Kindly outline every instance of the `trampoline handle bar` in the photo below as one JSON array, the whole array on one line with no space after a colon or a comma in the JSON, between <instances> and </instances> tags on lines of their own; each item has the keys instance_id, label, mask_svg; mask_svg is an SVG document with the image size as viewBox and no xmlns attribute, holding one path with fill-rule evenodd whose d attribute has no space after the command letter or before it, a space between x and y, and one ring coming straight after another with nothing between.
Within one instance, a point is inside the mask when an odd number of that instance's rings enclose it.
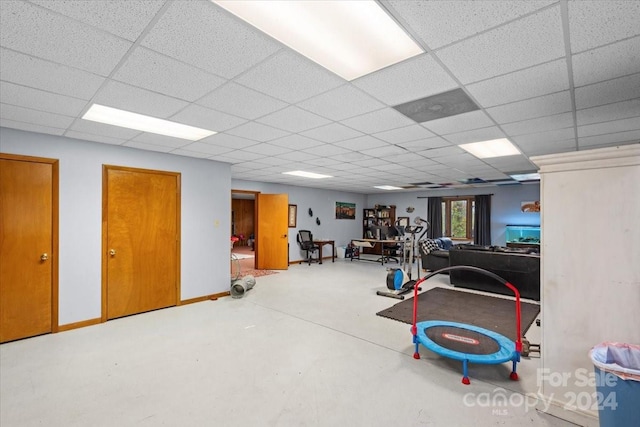
<instances>
[{"instance_id":1,"label":"trampoline handle bar","mask_svg":"<svg viewBox=\"0 0 640 427\"><path fill-rule=\"evenodd\" d=\"M414 286L413 313L413 324L411 330L413 335L417 336L417 321L418 295L419 285L428 279L438 274L454 270L468 270L477 272L486 275L495 279L509 288L514 293L516 300L516 335L517 339L515 343L517 353L521 353L522 349L521 324L521 314L520 293L516 287L501 277L487 270L478 267L457 265L443 268L432 272L416 282Z\"/></svg>"}]
</instances>

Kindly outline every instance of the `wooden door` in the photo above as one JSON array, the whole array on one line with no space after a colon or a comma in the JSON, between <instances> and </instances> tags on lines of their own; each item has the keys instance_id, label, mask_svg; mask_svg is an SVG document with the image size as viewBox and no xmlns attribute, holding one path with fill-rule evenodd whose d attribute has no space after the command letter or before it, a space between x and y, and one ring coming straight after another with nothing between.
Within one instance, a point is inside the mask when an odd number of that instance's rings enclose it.
<instances>
[{"instance_id":1,"label":"wooden door","mask_svg":"<svg viewBox=\"0 0 640 427\"><path fill-rule=\"evenodd\" d=\"M57 160L43 159L6 155L0 155L0 343L57 331L57 187L58 165Z\"/></svg>"},{"instance_id":2,"label":"wooden door","mask_svg":"<svg viewBox=\"0 0 640 427\"><path fill-rule=\"evenodd\" d=\"M269 269L286 270L288 267L288 194L257 194L257 217L256 264L258 269Z\"/></svg>"},{"instance_id":3,"label":"wooden door","mask_svg":"<svg viewBox=\"0 0 640 427\"><path fill-rule=\"evenodd\" d=\"M179 261L180 175L176 173L106 166L103 170L103 308L103 321L129 315L177 305L179 301Z\"/></svg>"}]
</instances>

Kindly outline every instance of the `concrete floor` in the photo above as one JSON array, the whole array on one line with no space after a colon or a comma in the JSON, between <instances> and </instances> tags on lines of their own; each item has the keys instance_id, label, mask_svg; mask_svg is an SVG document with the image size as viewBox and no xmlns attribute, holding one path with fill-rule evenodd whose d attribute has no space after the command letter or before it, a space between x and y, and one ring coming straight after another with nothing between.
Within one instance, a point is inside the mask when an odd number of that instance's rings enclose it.
<instances>
[{"instance_id":1,"label":"concrete floor","mask_svg":"<svg viewBox=\"0 0 640 427\"><path fill-rule=\"evenodd\" d=\"M374 314L400 301L374 295L385 286L386 270L379 264L338 259L333 263L291 265L288 271L257 278L256 286L241 299L225 298L151 312L79 329L0 345L0 426L24 426L369 426L565 426L574 425L536 410L535 392L539 358L525 358L519 366L520 382L509 381L510 365L470 365L471 386L461 384L461 363L442 358L422 348L422 359L414 360L409 326ZM437 276L426 282L422 289L438 286L449 287L447 276ZM533 342L539 342L539 328L534 324L526 335Z\"/></svg>"}]
</instances>

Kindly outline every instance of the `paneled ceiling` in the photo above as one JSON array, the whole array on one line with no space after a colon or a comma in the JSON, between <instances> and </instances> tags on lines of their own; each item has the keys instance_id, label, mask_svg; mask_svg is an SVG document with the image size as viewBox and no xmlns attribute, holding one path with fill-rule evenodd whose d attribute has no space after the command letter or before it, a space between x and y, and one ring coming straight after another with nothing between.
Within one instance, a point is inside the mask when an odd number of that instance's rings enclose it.
<instances>
[{"instance_id":1,"label":"paneled ceiling","mask_svg":"<svg viewBox=\"0 0 640 427\"><path fill-rule=\"evenodd\" d=\"M440 185L444 188L509 183L509 174L536 171L529 157L640 142L640 1L384 1L378 2L426 52L420 55L349 82L305 58L207 0L25 1L1 0L0 5L0 126L90 141L231 163L232 178L376 194L375 185L392 185L410 189ZM217 131L216 135L194 142L85 121L80 117L95 103ZM419 124L392 107L460 88L480 109ZM459 148L458 144L508 137L523 154L480 160ZM293 170L302 170L334 176L323 180L312 180L281 174Z\"/></svg>"}]
</instances>

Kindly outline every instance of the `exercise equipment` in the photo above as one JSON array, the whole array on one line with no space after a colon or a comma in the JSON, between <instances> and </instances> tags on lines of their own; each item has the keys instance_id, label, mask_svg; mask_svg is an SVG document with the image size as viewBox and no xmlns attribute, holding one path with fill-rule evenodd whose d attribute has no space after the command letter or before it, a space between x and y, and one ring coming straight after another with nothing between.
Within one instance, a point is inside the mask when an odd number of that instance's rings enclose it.
<instances>
[{"instance_id":1,"label":"exercise equipment","mask_svg":"<svg viewBox=\"0 0 640 427\"><path fill-rule=\"evenodd\" d=\"M412 273L413 263L415 259L416 234L422 232L420 239L428 228L428 222L426 227L421 225L423 220L418 217L415 219L416 226L400 226L398 221L396 221L395 227L399 234L405 236L402 246L402 264L401 268L389 268L387 273L386 284L388 290L377 291L376 295L399 299L404 299L404 295L414 289L416 281L412 279ZM419 257L418 259L417 272L419 280L420 274Z\"/></svg>"},{"instance_id":2,"label":"exercise equipment","mask_svg":"<svg viewBox=\"0 0 640 427\"><path fill-rule=\"evenodd\" d=\"M419 346L421 344L434 353L456 360L463 361L463 384L470 384L468 373L468 363L487 364L499 364L511 361L512 365L511 380L517 380L516 366L519 361L523 348L521 329L521 312L519 291L510 283L496 274L477 267L467 266L451 266L433 272L416 282L414 286L413 323L411 330L415 346L414 359L420 359ZM514 292L515 296L516 328L516 342L500 334L480 327L461 323L435 320L431 321L417 322L418 312L418 287L421 283L438 274L457 269L462 269L474 271L488 276L500 282ZM464 311L464 306L459 308Z\"/></svg>"}]
</instances>

